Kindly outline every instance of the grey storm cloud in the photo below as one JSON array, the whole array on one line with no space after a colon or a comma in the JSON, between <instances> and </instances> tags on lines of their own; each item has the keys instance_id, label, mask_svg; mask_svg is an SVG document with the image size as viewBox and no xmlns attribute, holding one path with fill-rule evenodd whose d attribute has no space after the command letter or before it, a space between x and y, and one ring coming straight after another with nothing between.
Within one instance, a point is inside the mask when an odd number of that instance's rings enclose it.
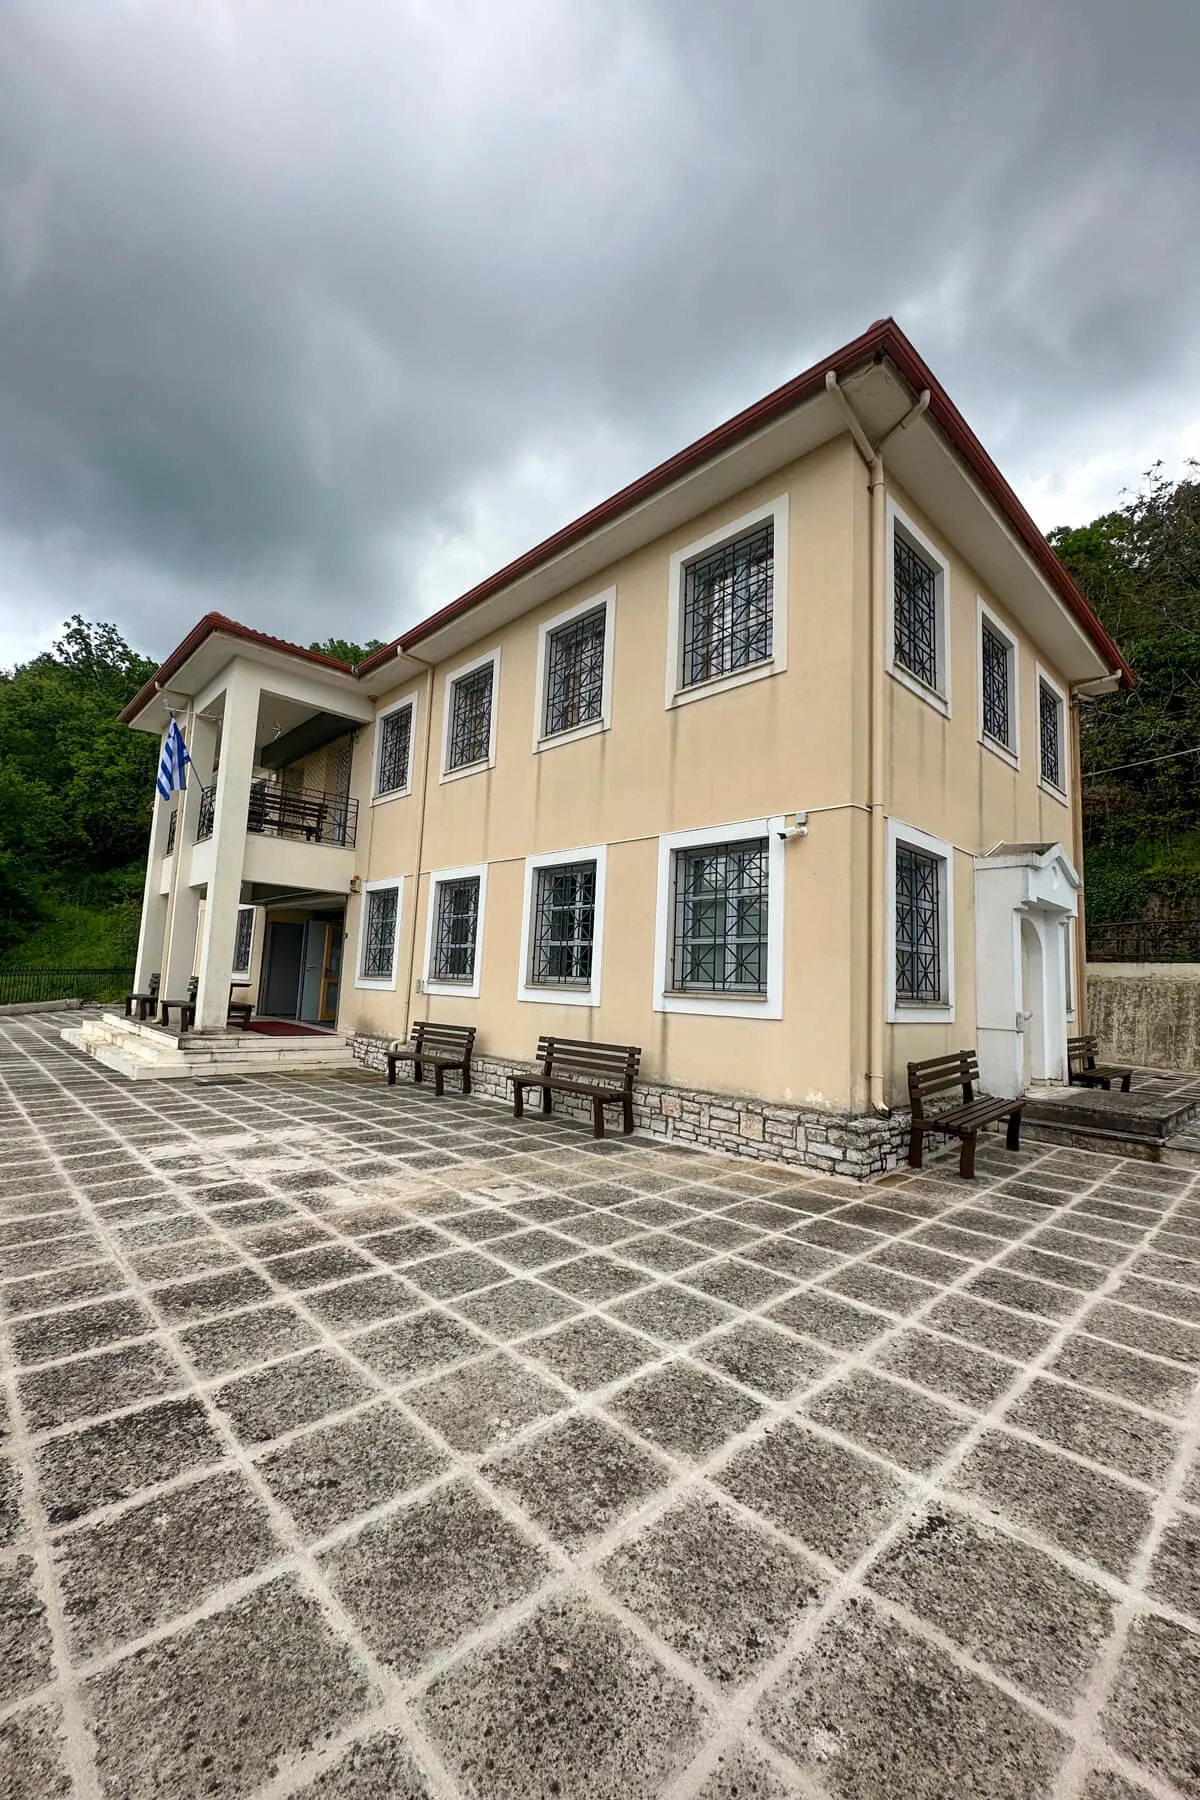
<instances>
[{"instance_id":1,"label":"grey storm cloud","mask_svg":"<svg viewBox=\"0 0 1200 1800\"><path fill-rule=\"evenodd\" d=\"M1045 524L1111 501L1150 458L1200 447L1200 231L1198 225L1200 10L1193 0L1014 0L997 10L938 0L570 0L68 0L8 0L0 15L0 664L37 647L67 611L114 618L140 647L163 653L210 607L288 636L391 634L887 311L898 317Z\"/></svg>"}]
</instances>

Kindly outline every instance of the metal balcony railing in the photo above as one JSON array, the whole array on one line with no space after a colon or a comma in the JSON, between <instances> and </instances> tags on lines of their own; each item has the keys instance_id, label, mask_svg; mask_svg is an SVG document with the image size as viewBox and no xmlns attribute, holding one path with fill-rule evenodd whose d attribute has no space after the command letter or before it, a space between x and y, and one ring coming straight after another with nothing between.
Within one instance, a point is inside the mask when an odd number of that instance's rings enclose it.
<instances>
[{"instance_id":1,"label":"metal balcony railing","mask_svg":"<svg viewBox=\"0 0 1200 1800\"><path fill-rule=\"evenodd\" d=\"M255 834L353 848L356 840L358 801L347 796L312 789L288 789L257 782L251 789L247 811L246 830ZM211 838L213 832L215 787L201 789L196 842Z\"/></svg>"},{"instance_id":2,"label":"metal balcony railing","mask_svg":"<svg viewBox=\"0 0 1200 1800\"><path fill-rule=\"evenodd\" d=\"M1188 919L1168 919L1160 918L1115 922L1088 922L1087 951L1089 962L1200 962L1200 917Z\"/></svg>"}]
</instances>

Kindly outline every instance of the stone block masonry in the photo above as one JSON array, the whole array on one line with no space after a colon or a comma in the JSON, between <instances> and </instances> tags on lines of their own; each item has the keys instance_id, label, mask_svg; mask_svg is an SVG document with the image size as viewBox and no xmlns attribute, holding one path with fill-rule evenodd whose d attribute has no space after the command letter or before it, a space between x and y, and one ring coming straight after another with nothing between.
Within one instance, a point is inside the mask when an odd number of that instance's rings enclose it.
<instances>
[{"instance_id":1,"label":"stone block masonry","mask_svg":"<svg viewBox=\"0 0 1200 1800\"><path fill-rule=\"evenodd\" d=\"M899 1111L889 1119L802 1107L640 1081L634 1087L635 1128L658 1139L760 1161L801 1167L863 1180L896 1167L907 1155L908 1113ZM476 1095L511 1104L510 1074L531 1067L527 1063L479 1054L472 1061L472 1089ZM386 1066L387 1037L354 1033L347 1042L356 1061L382 1073ZM590 1125L591 1109L586 1100L555 1094L555 1113ZM411 1073L400 1069L397 1079L411 1079Z\"/></svg>"}]
</instances>

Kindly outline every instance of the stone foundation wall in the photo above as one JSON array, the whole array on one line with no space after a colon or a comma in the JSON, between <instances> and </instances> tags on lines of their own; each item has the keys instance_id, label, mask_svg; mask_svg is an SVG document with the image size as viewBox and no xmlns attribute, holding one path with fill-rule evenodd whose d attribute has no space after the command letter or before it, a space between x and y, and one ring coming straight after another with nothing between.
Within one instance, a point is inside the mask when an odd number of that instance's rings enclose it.
<instances>
[{"instance_id":1,"label":"stone foundation wall","mask_svg":"<svg viewBox=\"0 0 1200 1800\"><path fill-rule=\"evenodd\" d=\"M779 1164L794 1165L862 1180L895 1167L907 1154L908 1114L899 1112L890 1119L809 1109L735 1096L638 1081L634 1088L635 1126L641 1132L671 1142ZM472 1061L472 1092L512 1106L508 1075L531 1065L478 1054ZM356 1061L371 1069L385 1071L387 1038L358 1033L347 1040ZM555 1094L555 1112L591 1125L591 1105L581 1098ZM411 1067L398 1067L397 1080L411 1079ZM539 1096L527 1096L527 1112L538 1106ZM606 1120L618 1121L617 1109L609 1109ZM447 1084L457 1083L456 1074L447 1075ZM606 1123L606 1130L619 1129L619 1124Z\"/></svg>"}]
</instances>

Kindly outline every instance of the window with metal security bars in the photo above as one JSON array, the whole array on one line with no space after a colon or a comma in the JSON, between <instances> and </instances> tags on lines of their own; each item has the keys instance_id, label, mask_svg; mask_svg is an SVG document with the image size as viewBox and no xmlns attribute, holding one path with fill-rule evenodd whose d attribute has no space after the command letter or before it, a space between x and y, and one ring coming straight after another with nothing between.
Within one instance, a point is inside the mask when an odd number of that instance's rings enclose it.
<instances>
[{"instance_id":1,"label":"window with metal security bars","mask_svg":"<svg viewBox=\"0 0 1200 1800\"><path fill-rule=\"evenodd\" d=\"M475 967L480 884L478 876L438 883L430 975L438 982L473 982Z\"/></svg>"},{"instance_id":2,"label":"window with metal security bars","mask_svg":"<svg viewBox=\"0 0 1200 1800\"><path fill-rule=\"evenodd\" d=\"M684 570L681 683L684 688L739 672L771 659L772 653L774 559L774 521L770 519L750 533L689 563Z\"/></svg>"},{"instance_id":3,"label":"window with metal security bars","mask_svg":"<svg viewBox=\"0 0 1200 1800\"><path fill-rule=\"evenodd\" d=\"M596 885L596 862L588 861L536 870L531 940L529 984L587 986L591 981L595 923Z\"/></svg>"},{"instance_id":4,"label":"window with metal security bars","mask_svg":"<svg viewBox=\"0 0 1200 1800\"><path fill-rule=\"evenodd\" d=\"M984 622L981 627L983 722L984 734L1006 748L1012 749L1012 647Z\"/></svg>"},{"instance_id":5,"label":"window with metal security bars","mask_svg":"<svg viewBox=\"0 0 1200 1800\"><path fill-rule=\"evenodd\" d=\"M546 649L545 702L542 734L549 737L602 719L607 608L602 606L552 632L548 637Z\"/></svg>"},{"instance_id":6,"label":"window with metal security bars","mask_svg":"<svg viewBox=\"0 0 1200 1800\"><path fill-rule=\"evenodd\" d=\"M364 897L365 909L360 960L360 977L364 980L389 981L393 978L399 891L397 885L367 889Z\"/></svg>"},{"instance_id":7,"label":"window with metal security bars","mask_svg":"<svg viewBox=\"0 0 1200 1800\"><path fill-rule=\"evenodd\" d=\"M896 663L931 689L939 689L938 624L938 572L897 529L894 538L894 658Z\"/></svg>"},{"instance_id":8,"label":"window with metal security bars","mask_svg":"<svg viewBox=\"0 0 1200 1800\"><path fill-rule=\"evenodd\" d=\"M895 983L897 1000L909 1004L942 1004L945 998L942 947L942 888L944 864L942 860L900 843L896 848L895 879L896 930L895 935Z\"/></svg>"},{"instance_id":9,"label":"window with metal security bars","mask_svg":"<svg viewBox=\"0 0 1200 1800\"><path fill-rule=\"evenodd\" d=\"M1063 777L1062 702L1060 697L1043 679L1039 684L1039 713L1040 769L1042 780L1059 791L1066 789Z\"/></svg>"},{"instance_id":10,"label":"window with metal security bars","mask_svg":"<svg viewBox=\"0 0 1200 1800\"><path fill-rule=\"evenodd\" d=\"M413 709L410 703L382 715L378 723L378 754L375 791L377 796L386 795L408 787L409 777Z\"/></svg>"},{"instance_id":11,"label":"window with metal security bars","mask_svg":"<svg viewBox=\"0 0 1200 1800\"><path fill-rule=\"evenodd\" d=\"M493 695L494 663L490 662L453 682L451 694L451 713L447 752L447 769L451 771L468 767L488 759L490 751L491 716Z\"/></svg>"},{"instance_id":12,"label":"window with metal security bars","mask_svg":"<svg viewBox=\"0 0 1200 1800\"><path fill-rule=\"evenodd\" d=\"M675 852L672 984L677 991L709 993L767 993L768 840L764 838Z\"/></svg>"},{"instance_id":13,"label":"window with metal security bars","mask_svg":"<svg viewBox=\"0 0 1200 1800\"><path fill-rule=\"evenodd\" d=\"M234 956L232 968L234 975L248 975L250 971L254 921L254 907L239 908L236 927Z\"/></svg>"}]
</instances>

